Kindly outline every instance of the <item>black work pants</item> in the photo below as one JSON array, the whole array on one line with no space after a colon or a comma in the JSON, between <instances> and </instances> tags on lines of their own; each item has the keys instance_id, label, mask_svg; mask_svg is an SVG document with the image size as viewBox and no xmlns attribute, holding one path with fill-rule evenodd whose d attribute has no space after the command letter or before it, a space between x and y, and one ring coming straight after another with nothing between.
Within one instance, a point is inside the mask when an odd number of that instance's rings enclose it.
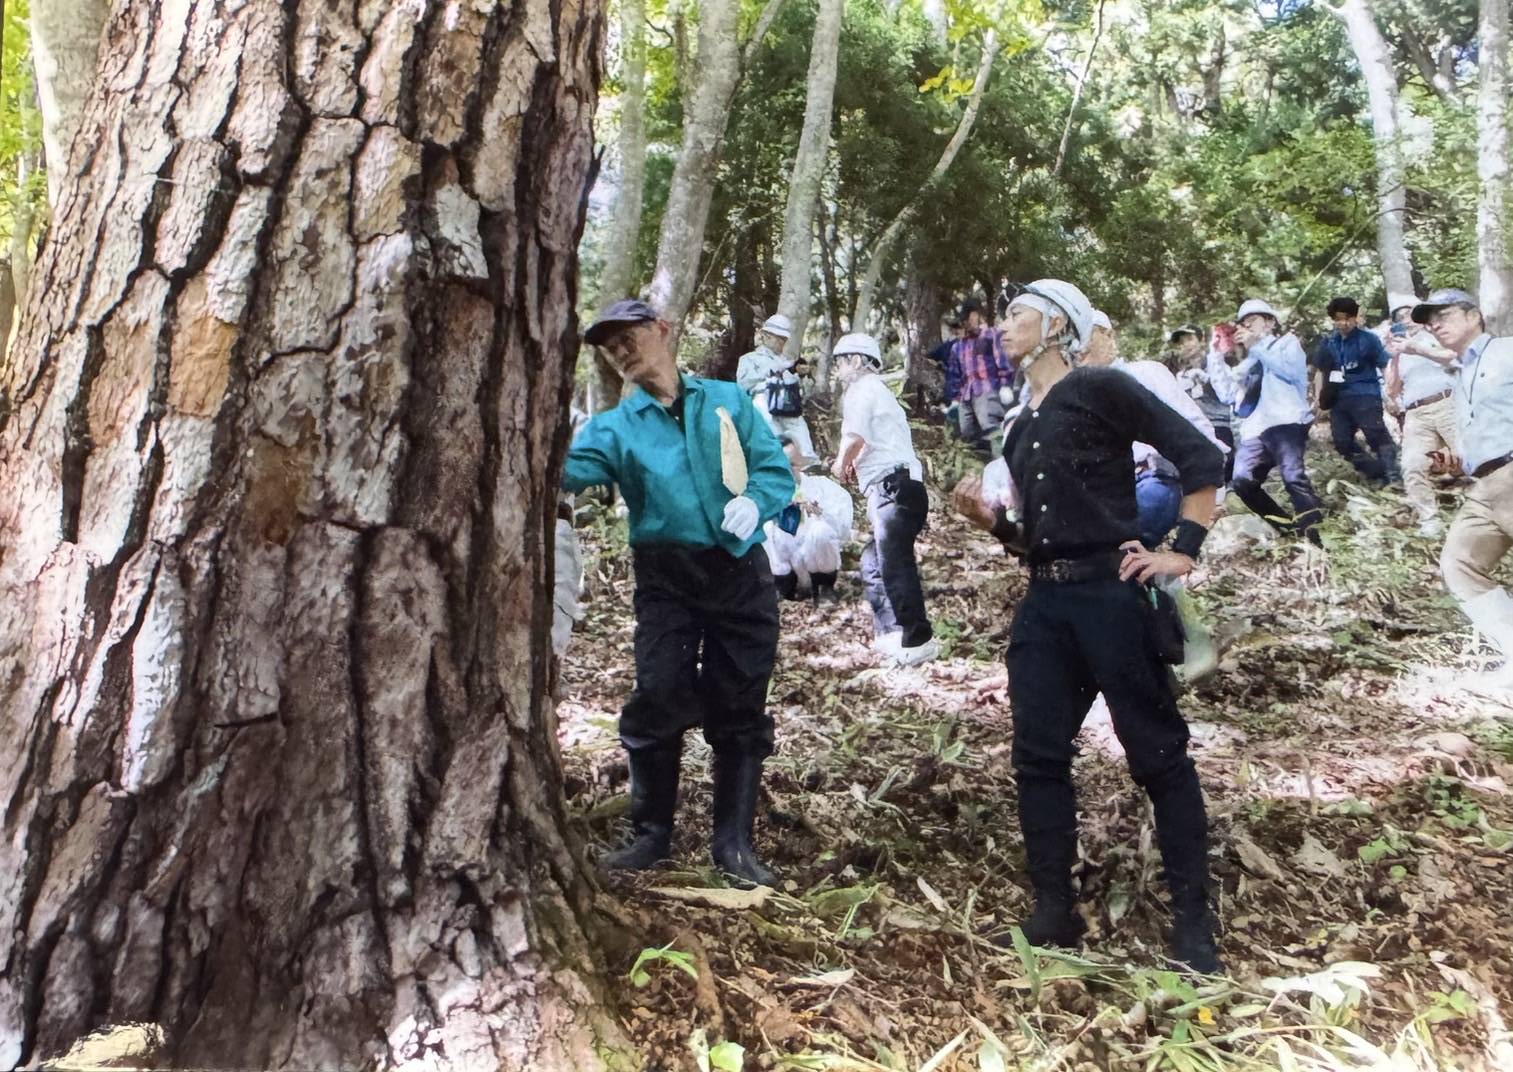
<instances>
[{"instance_id":1,"label":"black work pants","mask_svg":"<svg viewBox=\"0 0 1513 1072\"><path fill-rule=\"evenodd\" d=\"M1214 434L1225 446L1229 448L1225 455L1224 482L1227 487L1233 476L1236 456L1234 432L1229 421L1225 420L1221 422L1213 422Z\"/></svg>"},{"instance_id":2,"label":"black work pants","mask_svg":"<svg viewBox=\"0 0 1513 1072\"><path fill-rule=\"evenodd\" d=\"M779 628L776 591L765 550L758 544L739 559L720 549L691 549L662 545L634 548L636 627L634 641L637 683L623 708L618 729L626 750L664 747L679 741L687 728L702 724L706 741L718 752L765 757L773 751L774 723L766 708L767 690L774 665Z\"/></svg>"},{"instance_id":3,"label":"black work pants","mask_svg":"<svg viewBox=\"0 0 1513 1072\"><path fill-rule=\"evenodd\" d=\"M1336 399L1330 411L1332 441L1336 451L1353 465L1361 475L1372 481L1392 482L1401 480L1397 446L1391 437L1384 420L1382 399L1379 395L1345 395ZM1375 456L1363 450L1357 437L1359 431Z\"/></svg>"},{"instance_id":4,"label":"black work pants","mask_svg":"<svg viewBox=\"0 0 1513 1072\"><path fill-rule=\"evenodd\" d=\"M1280 531L1308 532L1322 519L1322 504L1307 474L1305 463L1308 429L1305 423L1275 426L1242 441L1236 453L1231 488L1248 508ZM1263 484L1273 468L1280 468L1282 481L1294 506L1294 514L1289 514L1264 489Z\"/></svg>"},{"instance_id":5,"label":"black work pants","mask_svg":"<svg viewBox=\"0 0 1513 1072\"><path fill-rule=\"evenodd\" d=\"M1014 617L1007 659L1014 732L1012 759L1018 785L1020 816L1031 876L1037 891L1054 891L1065 884L1075 858L1076 817L1071 768L1075 739L1097 693L1104 695L1133 778L1154 804L1159 842L1174 897L1200 895L1206 884L1207 827L1205 806L1194 765L1187 751L1189 731L1174 698L1166 665L1159 660L1150 641L1145 589L1140 584L1111 579L1073 583L1032 582Z\"/></svg>"},{"instance_id":6,"label":"black work pants","mask_svg":"<svg viewBox=\"0 0 1513 1072\"><path fill-rule=\"evenodd\" d=\"M878 635L901 630L903 647L915 647L931 639L933 631L925 610L923 591L915 553L915 541L927 522L928 498L924 485L910 476L906 470L899 470L874 483L867 491L868 513L874 536L862 552L860 568Z\"/></svg>"}]
</instances>

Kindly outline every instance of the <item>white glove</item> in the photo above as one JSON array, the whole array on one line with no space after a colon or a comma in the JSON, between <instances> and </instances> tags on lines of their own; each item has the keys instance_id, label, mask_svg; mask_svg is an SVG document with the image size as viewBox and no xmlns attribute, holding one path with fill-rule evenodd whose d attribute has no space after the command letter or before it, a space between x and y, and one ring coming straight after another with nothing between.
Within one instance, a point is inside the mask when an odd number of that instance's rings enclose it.
<instances>
[{"instance_id":1,"label":"white glove","mask_svg":"<svg viewBox=\"0 0 1513 1072\"><path fill-rule=\"evenodd\" d=\"M759 508L751 498L743 495L731 499L726 505L721 528L743 542L753 534L759 521Z\"/></svg>"},{"instance_id":2,"label":"white glove","mask_svg":"<svg viewBox=\"0 0 1513 1072\"><path fill-rule=\"evenodd\" d=\"M1000 386L998 391L1001 404L1005 407L1009 407L1014 405L1016 397L1012 387L1008 385Z\"/></svg>"}]
</instances>

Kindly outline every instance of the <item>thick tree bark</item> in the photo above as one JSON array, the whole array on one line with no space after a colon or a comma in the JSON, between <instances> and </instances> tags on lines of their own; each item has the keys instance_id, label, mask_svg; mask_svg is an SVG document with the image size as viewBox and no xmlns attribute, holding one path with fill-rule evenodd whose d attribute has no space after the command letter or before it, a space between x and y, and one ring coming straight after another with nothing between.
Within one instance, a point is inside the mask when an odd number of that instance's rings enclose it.
<instances>
[{"instance_id":1,"label":"thick tree bark","mask_svg":"<svg viewBox=\"0 0 1513 1072\"><path fill-rule=\"evenodd\" d=\"M1510 188L1513 184L1513 172L1510 168L1507 99L1510 88L1508 75L1510 59L1509 14L1506 0L1482 0L1479 23L1480 76L1478 111L1479 168L1480 190L1477 231L1479 252L1479 301L1490 328L1497 334L1513 333L1513 254L1510 250L1510 231L1513 227L1513 211L1510 207Z\"/></svg>"},{"instance_id":2,"label":"thick tree bark","mask_svg":"<svg viewBox=\"0 0 1513 1072\"><path fill-rule=\"evenodd\" d=\"M681 148L675 166L659 233L657 260L649 290L650 301L679 332L694 295L706 228L732 102L742 74L775 19L784 0L768 0L743 52L737 41L739 0L707 0L701 5L694 84L688 96Z\"/></svg>"},{"instance_id":3,"label":"thick tree bark","mask_svg":"<svg viewBox=\"0 0 1513 1072\"><path fill-rule=\"evenodd\" d=\"M1343 22L1367 86L1376 156L1378 197L1377 241L1386 291L1390 293L1410 293L1414 292L1411 262L1405 241L1406 173L1400 137L1399 96L1391 49L1377 25L1368 0L1342 0L1339 6L1331 9Z\"/></svg>"},{"instance_id":4,"label":"thick tree bark","mask_svg":"<svg viewBox=\"0 0 1513 1072\"><path fill-rule=\"evenodd\" d=\"M851 320L853 330L866 331L881 274L893 246L925 197L947 171L971 132L983 98L998 48L997 29L993 28L985 35L978 70L964 111L956 130L920 191L895 217L884 230L867 257L867 270L858 291Z\"/></svg>"},{"instance_id":5,"label":"thick tree bark","mask_svg":"<svg viewBox=\"0 0 1513 1072\"><path fill-rule=\"evenodd\" d=\"M38 101L41 108L49 203L55 206L68 165L70 147L95 75L101 34L110 10L106 0L32 0L30 12L31 36Z\"/></svg>"},{"instance_id":6,"label":"thick tree bark","mask_svg":"<svg viewBox=\"0 0 1513 1072\"><path fill-rule=\"evenodd\" d=\"M33 259L33 235L36 219L32 201L27 196L17 196L8 251L14 290L14 304L18 310L24 308L29 289ZM24 191L39 159L32 154L22 152L17 159L17 191Z\"/></svg>"},{"instance_id":7,"label":"thick tree bark","mask_svg":"<svg viewBox=\"0 0 1513 1072\"><path fill-rule=\"evenodd\" d=\"M631 294L635 288L635 260L642 219L646 165L645 92L646 48L645 33L646 17L644 0L620 0L620 28L623 91L620 103L618 149L620 160L619 186L607 246L606 261L603 273L601 309ZM596 352L595 357L595 407L600 410L614 407L622 394L623 381L611 364Z\"/></svg>"},{"instance_id":8,"label":"thick tree bark","mask_svg":"<svg viewBox=\"0 0 1513 1072\"><path fill-rule=\"evenodd\" d=\"M177 8L131 0L116 7L79 137L81 168L68 176L0 396L0 803L0 1068L37 1062L99 1022L154 1021L169 1031L168 1062L213 1068L600 1069L624 1052L586 930L591 898L566 827L549 691L553 511L571 386L577 241L581 232L603 18L598 0L547 5L195 0Z\"/></svg>"},{"instance_id":9,"label":"thick tree bark","mask_svg":"<svg viewBox=\"0 0 1513 1072\"><path fill-rule=\"evenodd\" d=\"M789 358L799 356L810 307L814 218L829 146L839 43L845 0L819 0L808 71L805 117L790 177L784 227L782 280L778 311L792 320L794 328L786 349Z\"/></svg>"}]
</instances>

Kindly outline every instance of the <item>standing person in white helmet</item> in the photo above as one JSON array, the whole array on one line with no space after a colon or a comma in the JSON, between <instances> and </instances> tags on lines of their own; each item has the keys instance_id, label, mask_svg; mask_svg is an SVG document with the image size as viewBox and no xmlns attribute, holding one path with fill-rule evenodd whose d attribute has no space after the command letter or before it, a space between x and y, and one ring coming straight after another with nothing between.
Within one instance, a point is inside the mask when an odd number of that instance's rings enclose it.
<instances>
[{"instance_id":1,"label":"standing person in white helmet","mask_svg":"<svg viewBox=\"0 0 1513 1072\"><path fill-rule=\"evenodd\" d=\"M790 438L801 452L805 465L818 463L810 431L803 416L798 360L784 356L784 351L793 330L791 319L775 313L765 321L758 333L757 348L738 359L736 382L750 396L777 436Z\"/></svg>"},{"instance_id":2,"label":"standing person in white helmet","mask_svg":"<svg viewBox=\"0 0 1513 1072\"><path fill-rule=\"evenodd\" d=\"M862 553L861 574L874 615L875 645L884 657L906 667L935 658L940 650L927 614L914 545L928 518L928 496L922 480L923 468L913 448L907 416L891 390L878 374L883 366L880 348L872 336L853 332L836 341L833 370L845 392L842 404L842 439L832 471L839 480L853 479L866 496L872 537Z\"/></svg>"},{"instance_id":3,"label":"standing person in white helmet","mask_svg":"<svg viewBox=\"0 0 1513 1072\"><path fill-rule=\"evenodd\" d=\"M1280 318L1270 303L1253 298L1240 305L1234 339L1245 355L1233 369L1225 367L1225 355L1216 350L1210 352L1210 372L1213 377L1230 376L1239 386L1235 403L1241 440L1236 452L1231 488L1246 506L1280 532L1302 535L1317 546L1320 542L1316 526L1322 519L1322 504L1308 476L1304 460L1313 410L1308 397L1308 362L1302 346L1292 333L1281 334ZM1295 511L1288 514L1262 486L1273 468L1278 468Z\"/></svg>"},{"instance_id":4,"label":"standing person in white helmet","mask_svg":"<svg viewBox=\"0 0 1513 1072\"><path fill-rule=\"evenodd\" d=\"M1475 480L1450 526L1439 561L1446 585L1474 626L1500 650L1506 661L1485 683L1503 690L1513 686L1513 598L1494 576L1513 545L1513 337L1494 337L1488 332L1475 298L1464 290L1447 288L1436 290L1412 310L1413 321L1426 325L1441 346L1457 355L1460 364L1454 395L1463 468Z\"/></svg>"},{"instance_id":5,"label":"standing person in white helmet","mask_svg":"<svg viewBox=\"0 0 1513 1072\"><path fill-rule=\"evenodd\" d=\"M1153 608L1148 580L1158 575L1183 576L1193 570L1212 510L1224 462L1217 446L1127 375L1103 368L1072 368L1072 352L1091 336L1093 311L1078 287L1049 278L1032 283L1010 301L1002 329L1006 351L1028 383L1031 397L1005 436L1016 520L1004 509L977 511L971 518L1010 546L1024 549L1031 582L1012 623L1007 661L1014 728L1012 756L1035 909L1021 930L1034 945L1077 945L1085 928L1073 891L1072 872L1077 856L1076 802L1070 770L1075 738L1098 692L1104 694L1133 777L1151 799L1173 909L1172 953L1177 960L1202 973L1221 970L1208 900L1207 825L1203 795L1187 747L1190 733L1174 698L1166 664L1180 658L1163 638L1171 619ZM1183 489L1182 520L1168 553L1141 547L1131 457L1135 442L1148 442L1176 465Z\"/></svg>"}]
</instances>

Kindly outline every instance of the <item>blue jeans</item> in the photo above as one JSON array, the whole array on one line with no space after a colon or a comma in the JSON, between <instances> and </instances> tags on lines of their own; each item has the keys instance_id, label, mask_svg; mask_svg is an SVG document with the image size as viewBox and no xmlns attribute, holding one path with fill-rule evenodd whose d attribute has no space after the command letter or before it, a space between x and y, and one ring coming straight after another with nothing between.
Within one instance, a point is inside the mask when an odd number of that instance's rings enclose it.
<instances>
[{"instance_id":1,"label":"blue jeans","mask_svg":"<svg viewBox=\"0 0 1513 1072\"><path fill-rule=\"evenodd\" d=\"M1313 532L1322 517L1322 504L1306 472L1305 457L1309 430L1306 424L1275 426L1242 441L1237 449L1231 486L1233 491L1250 510L1284 533L1297 533L1314 540ZM1285 510L1261 487L1274 468L1280 468L1282 480L1294 507L1292 515Z\"/></svg>"},{"instance_id":2,"label":"blue jeans","mask_svg":"<svg viewBox=\"0 0 1513 1072\"><path fill-rule=\"evenodd\" d=\"M1177 477L1148 468L1137 475L1135 489L1140 540L1149 549L1153 550L1160 546L1179 519L1183 494Z\"/></svg>"}]
</instances>

